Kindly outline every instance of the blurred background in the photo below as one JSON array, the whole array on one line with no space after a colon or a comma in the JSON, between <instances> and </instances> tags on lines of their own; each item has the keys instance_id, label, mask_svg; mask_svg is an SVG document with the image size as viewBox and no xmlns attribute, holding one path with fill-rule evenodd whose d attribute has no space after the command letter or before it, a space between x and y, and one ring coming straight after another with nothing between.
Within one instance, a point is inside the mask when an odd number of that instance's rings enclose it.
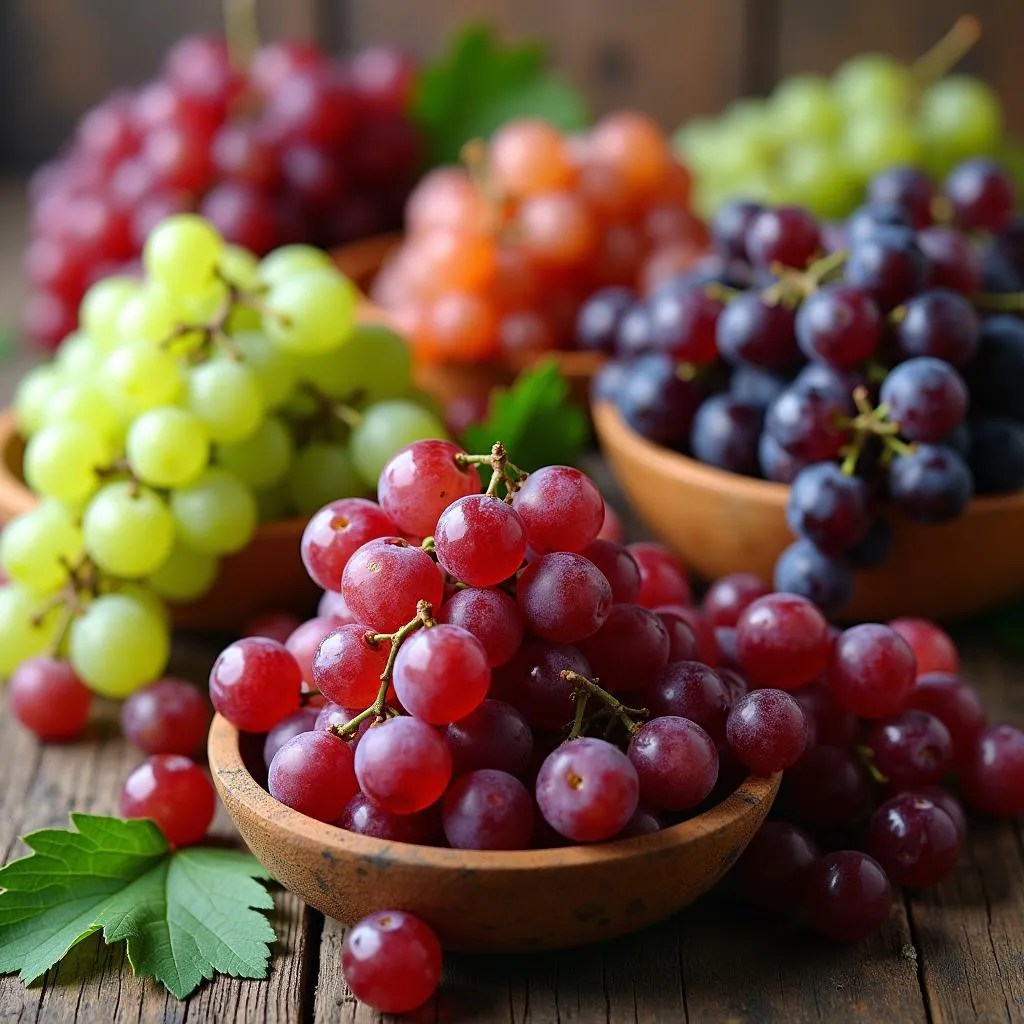
<instances>
[{"instance_id":1,"label":"blurred background","mask_svg":"<svg viewBox=\"0 0 1024 1024\"><path fill-rule=\"evenodd\" d=\"M830 72L847 57L866 50L883 50L908 61L921 54L966 10L981 17L983 37L959 68L987 79L1002 97L1009 132L1024 132L1024 67L1020 55L1024 6L1019 0L864 0L474 0L260 0L260 33L267 39L300 36L316 38L327 50L348 51L369 43L389 41L427 59L439 52L459 26L470 20L490 20L505 38L538 38L550 47L554 66L588 97L596 112L628 105L645 109L668 129L693 116L712 114L743 94L766 94L778 80L801 71ZM81 114L117 86L140 83L153 75L169 45L184 34L220 30L222 4L214 0L6 0L0 6L0 83L5 99L0 108L0 170L16 174L55 153Z\"/></svg>"}]
</instances>

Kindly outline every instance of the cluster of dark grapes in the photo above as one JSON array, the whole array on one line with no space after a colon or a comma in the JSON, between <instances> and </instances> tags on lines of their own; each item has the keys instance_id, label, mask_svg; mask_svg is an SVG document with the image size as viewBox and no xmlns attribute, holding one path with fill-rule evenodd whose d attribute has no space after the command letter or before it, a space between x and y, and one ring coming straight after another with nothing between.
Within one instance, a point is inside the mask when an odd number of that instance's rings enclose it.
<instances>
[{"instance_id":1,"label":"cluster of dark grapes","mask_svg":"<svg viewBox=\"0 0 1024 1024\"><path fill-rule=\"evenodd\" d=\"M693 272L668 282L642 299L620 289L597 294L580 310L578 343L616 355L595 382L596 398L614 401L625 420L642 435L719 468L792 485L787 518L798 539L781 557L776 568L776 588L808 596L831 614L850 598L854 570L883 562L891 544L891 527L880 510L886 499L914 521L939 524L959 517L974 495L1012 492L1024 486L1024 325L1017 311L1024 308L1024 219L1014 218L1015 192L1007 173L988 160L974 159L956 166L939 190L923 172L904 168L885 171L870 182L869 200L841 224L820 223L799 207L766 208L739 200L720 209L711 227L715 250Z\"/></svg>"},{"instance_id":2,"label":"cluster of dark grapes","mask_svg":"<svg viewBox=\"0 0 1024 1024\"><path fill-rule=\"evenodd\" d=\"M406 56L387 47L370 47L345 60L330 57L312 43L282 42L260 46L246 69L236 67L222 39L189 36L169 50L161 76L136 89L116 92L83 116L65 153L39 170L31 181L31 238L24 260L32 291L25 313L26 333L39 343L54 348L75 326L79 303L90 282L132 267L151 228L171 214L197 210L228 239L261 255L291 241L331 246L400 226L406 195L417 177L421 152L419 136L406 112L414 78L414 68Z\"/></svg>"}]
</instances>

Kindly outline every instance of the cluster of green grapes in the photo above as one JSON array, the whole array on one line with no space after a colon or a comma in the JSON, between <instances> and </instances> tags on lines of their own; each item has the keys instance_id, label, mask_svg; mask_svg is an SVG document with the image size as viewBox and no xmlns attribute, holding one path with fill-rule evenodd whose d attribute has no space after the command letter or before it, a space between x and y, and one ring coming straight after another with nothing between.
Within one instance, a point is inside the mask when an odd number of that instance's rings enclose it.
<instances>
[{"instance_id":1,"label":"cluster of green grapes","mask_svg":"<svg viewBox=\"0 0 1024 1024\"><path fill-rule=\"evenodd\" d=\"M8 582L0 590L0 679L24 660L49 650L65 655L81 679L99 694L122 698L162 674L169 653L169 622L164 602L192 602L210 589L218 573L218 560L247 546L261 521L310 514L331 500L372 493L381 469L396 451L415 440L447 437L440 419L412 388L410 354L403 339L382 326L356 324L357 291L323 251L299 244L277 249L261 259L224 241L206 220L187 213L157 225L144 246L145 279L111 276L93 285L82 300L79 330L65 341L54 360L33 370L21 383L14 405L24 439L23 478L40 499L35 508L10 522L0 537L0 566Z\"/></svg>"},{"instance_id":2,"label":"cluster of green grapes","mask_svg":"<svg viewBox=\"0 0 1024 1024\"><path fill-rule=\"evenodd\" d=\"M994 156L1024 172L1024 148L1003 139L1003 112L998 97L987 84L972 76L944 74L979 37L978 21L966 16L926 55L910 66L881 53L859 54L839 67L830 80L816 75L798 75L781 82L767 99L744 98L732 104L719 118L695 121L682 127L675 136L676 151L695 175L695 209L708 218L727 200L739 197L774 204L798 203L825 218L843 218L862 201L867 181L887 166L918 166L941 180L960 161L973 156Z\"/></svg>"}]
</instances>

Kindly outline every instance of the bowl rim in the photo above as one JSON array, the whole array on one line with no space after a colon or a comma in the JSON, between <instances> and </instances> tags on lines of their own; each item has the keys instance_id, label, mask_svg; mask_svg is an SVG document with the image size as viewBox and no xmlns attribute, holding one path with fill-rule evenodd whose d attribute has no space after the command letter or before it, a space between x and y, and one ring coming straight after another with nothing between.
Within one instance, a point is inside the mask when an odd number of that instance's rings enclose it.
<instances>
[{"instance_id":1,"label":"bowl rim","mask_svg":"<svg viewBox=\"0 0 1024 1024\"><path fill-rule=\"evenodd\" d=\"M625 454L645 464L653 471L681 479L706 490L727 492L755 503L785 509L791 485L742 475L703 463L691 457L646 439L629 425L612 401L605 399L590 404L596 435L604 448L606 436L615 435L615 444L625 449ZM1024 490L1007 494L973 497L964 515L997 513L1010 510L1024 510Z\"/></svg>"},{"instance_id":2,"label":"bowl rim","mask_svg":"<svg viewBox=\"0 0 1024 1024\"><path fill-rule=\"evenodd\" d=\"M378 860L384 859L392 864L411 869L518 872L581 867L598 863L620 862L680 847L695 839L711 837L766 800L774 802L783 773L764 776L749 774L730 795L703 813L657 833L606 843L511 851L471 851L382 840L347 831L309 817L274 799L245 766L240 747L240 732L220 714L214 714L208 738L208 763L218 787L229 791L267 830L283 830L317 846L341 848L346 854ZM237 787L236 779L243 778L246 785ZM325 836L325 828L335 833Z\"/></svg>"}]
</instances>

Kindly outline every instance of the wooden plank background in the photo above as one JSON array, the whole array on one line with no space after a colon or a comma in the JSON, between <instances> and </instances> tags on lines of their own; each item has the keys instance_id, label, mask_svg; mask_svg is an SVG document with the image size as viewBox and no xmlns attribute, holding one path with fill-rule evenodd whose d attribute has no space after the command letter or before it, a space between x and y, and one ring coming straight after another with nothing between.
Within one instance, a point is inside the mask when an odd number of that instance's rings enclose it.
<instances>
[{"instance_id":1,"label":"wooden plank background","mask_svg":"<svg viewBox=\"0 0 1024 1024\"><path fill-rule=\"evenodd\" d=\"M1010 130L1024 135L1024 74L1018 48L1024 33L1024 3L1017 0L786 0L259 0L263 37L313 36L337 52L388 39L426 58L437 52L456 27L468 20L490 20L511 38L536 37L549 42L556 65L588 95L596 110L639 105L669 128L692 116L713 113L738 95L767 92L780 77L804 70L828 72L849 55L866 50L886 50L908 61L925 50L962 14L971 11L983 19L984 38L962 67L987 79L1001 92ZM137 83L154 73L167 46L185 32L215 30L220 22L220 0L2 0L0 14L0 165L24 168L54 153L82 111L116 86Z\"/></svg>"}]
</instances>

